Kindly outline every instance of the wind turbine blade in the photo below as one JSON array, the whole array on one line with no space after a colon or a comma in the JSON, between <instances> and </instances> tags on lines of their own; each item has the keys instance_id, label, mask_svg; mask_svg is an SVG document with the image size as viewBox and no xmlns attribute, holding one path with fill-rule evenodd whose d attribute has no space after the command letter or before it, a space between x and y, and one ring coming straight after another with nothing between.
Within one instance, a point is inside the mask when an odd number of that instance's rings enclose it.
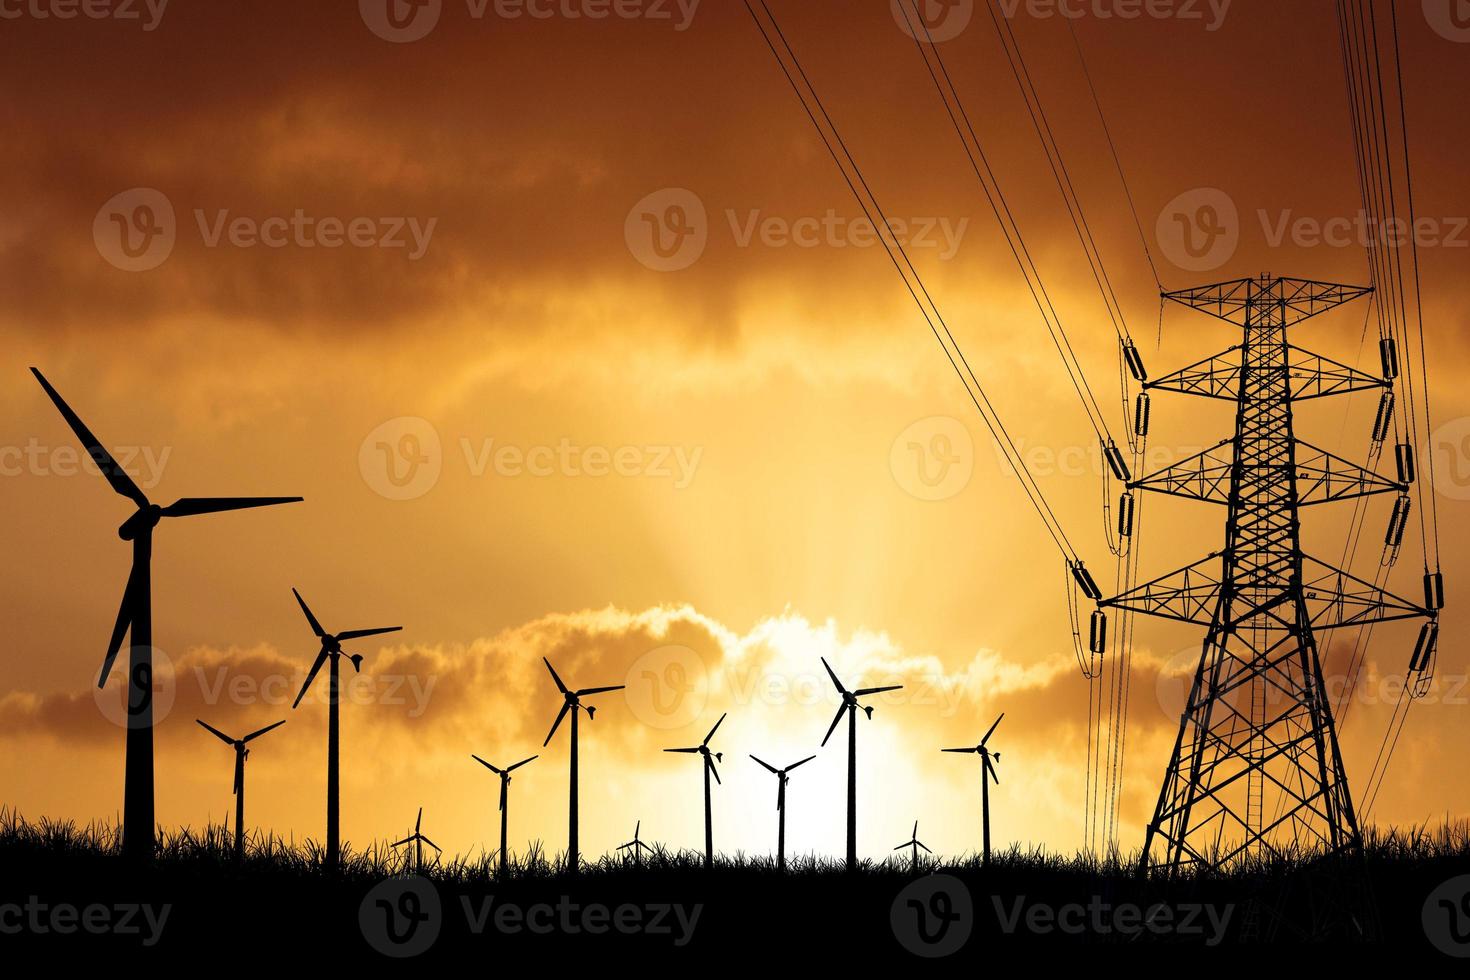
<instances>
[{"instance_id":1,"label":"wind turbine blade","mask_svg":"<svg viewBox=\"0 0 1470 980\"><path fill-rule=\"evenodd\" d=\"M326 635L324 630L297 590L294 587L292 590L315 635L319 637L325 637Z\"/></svg>"},{"instance_id":2,"label":"wind turbine blade","mask_svg":"<svg viewBox=\"0 0 1470 980\"><path fill-rule=\"evenodd\" d=\"M508 798L508 780L502 779L501 781L498 810L504 811L506 807Z\"/></svg>"},{"instance_id":3,"label":"wind turbine blade","mask_svg":"<svg viewBox=\"0 0 1470 980\"><path fill-rule=\"evenodd\" d=\"M641 829L641 820L638 820L635 824L635 834L634 839L635 841L639 840Z\"/></svg>"},{"instance_id":4,"label":"wind turbine blade","mask_svg":"<svg viewBox=\"0 0 1470 980\"><path fill-rule=\"evenodd\" d=\"M525 765L539 757L540 756L533 756L531 757L516 763L505 770L508 773Z\"/></svg>"},{"instance_id":5,"label":"wind turbine blade","mask_svg":"<svg viewBox=\"0 0 1470 980\"><path fill-rule=\"evenodd\" d=\"M999 780L994 768L989 759L987 758L984 762L984 768L994 782L998 784Z\"/></svg>"},{"instance_id":6,"label":"wind turbine blade","mask_svg":"<svg viewBox=\"0 0 1470 980\"><path fill-rule=\"evenodd\" d=\"M785 806L786 782L784 778L779 781L778 796L776 806L778 811L784 810Z\"/></svg>"},{"instance_id":7,"label":"wind turbine blade","mask_svg":"<svg viewBox=\"0 0 1470 980\"><path fill-rule=\"evenodd\" d=\"M256 738L284 724L284 719L252 733L244 737L241 741L247 743Z\"/></svg>"},{"instance_id":8,"label":"wind turbine blade","mask_svg":"<svg viewBox=\"0 0 1470 980\"><path fill-rule=\"evenodd\" d=\"M708 745L713 736L728 715L724 713L703 741L701 745Z\"/></svg>"},{"instance_id":9,"label":"wind turbine blade","mask_svg":"<svg viewBox=\"0 0 1470 980\"><path fill-rule=\"evenodd\" d=\"M916 821L913 828L912 837L913 841L917 842L917 830L918 822Z\"/></svg>"},{"instance_id":10,"label":"wind turbine blade","mask_svg":"<svg viewBox=\"0 0 1470 980\"><path fill-rule=\"evenodd\" d=\"M833 682L839 693L846 694L847 692L835 673L830 666L825 660L825 658L820 658L822 663Z\"/></svg>"},{"instance_id":11,"label":"wind turbine blade","mask_svg":"<svg viewBox=\"0 0 1470 980\"><path fill-rule=\"evenodd\" d=\"M906 842L893 848L894 851L898 851L911 846L912 842Z\"/></svg>"},{"instance_id":12,"label":"wind turbine blade","mask_svg":"<svg viewBox=\"0 0 1470 980\"><path fill-rule=\"evenodd\" d=\"M929 848L921 842L915 841L916 845L920 848L926 852L931 854L933 853L930 848Z\"/></svg>"},{"instance_id":13,"label":"wind turbine blade","mask_svg":"<svg viewBox=\"0 0 1470 980\"><path fill-rule=\"evenodd\" d=\"M705 758L705 763L711 773L714 777L717 783L722 783L713 759L707 755Z\"/></svg>"},{"instance_id":14,"label":"wind turbine blade","mask_svg":"<svg viewBox=\"0 0 1470 980\"><path fill-rule=\"evenodd\" d=\"M419 807L415 825L415 836L419 836L419 832L421 827L422 811L422 807Z\"/></svg>"},{"instance_id":15,"label":"wind turbine blade","mask_svg":"<svg viewBox=\"0 0 1470 980\"><path fill-rule=\"evenodd\" d=\"M982 738L980 745L983 747L1005 716L1003 712L992 725Z\"/></svg>"},{"instance_id":16,"label":"wind turbine blade","mask_svg":"<svg viewBox=\"0 0 1470 980\"><path fill-rule=\"evenodd\" d=\"M298 706L317 675L321 667L326 660L328 655L324 648L318 655L312 666L300 692L292 706L293 710Z\"/></svg>"},{"instance_id":17,"label":"wind turbine blade","mask_svg":"<svg viewBox=\"0 0 1470 980\"><path fill-rule=\"evenodd\" d=\"M570 704L564 702L542 747L548 745L562 721L570 709Z\"/></svg>"},{"instance_id":18,"label":"wind turbine blade","mask_svg":"<svg viewBox=\"0 0 1470 980\"><path fill-rule=\"evenodd\" d=\"M232 783L232 795L238 795L240 791L243 778L243 771L237 766L234 771L234 777Z\"/></svg>"},{"instance_id":19,"label":"wind turbine blade","mask_svg":"<svg viewBox=\"0 0 1470 980\"><path fill-rule=\"evenodd\" d=\"M624 689L626 685L619 685L617 686L609 686L578 690L574 692L576 696L580 697L615 691Z\"/></svg>"},{"instance_id":20,"label":"wind turbine blade","mask_svg":"<svg viewBox=\"0 0 1470 980\"><path fill-rule=\"evenodd\" d=\"M391 844L390 847L396 848L412 842L415 838L409 837Z\"/></svg>"},{"instance_id":21,"label":"wind turbine blade","mask_svg":"<svg viewBox=\"0 0 1470 980\"><path fill-rule=\"evenodd\" d=\"M130 499L141 508L149 504L148 498L51 385L38 369L31 367L32 372L115 492Z\"/></svg>"},{"instance_id":22,"label":"wind turbine blade","mask_svg":"<svg viewBox=\"0 0 1470 980\"><path fill-rule=\"evenodd\" d=\"M779 774L779 770L755 756L751 753L750 757L759 764L773 774Z\"/></svg>"},{"instance_id":23,"label":"wind turbine blade","mask_svg":"<svg viewBox=\"0 0 1470 980\"><path fill-rule=\"evenodd\" d=\"M131 613L137 586L137 570L135 566L130 572L121 602L118 615L99 677L98 685L99 689L105 687L106 681L122 645L123 639L131 627L132 621Z\"/></svg>"},{"instance_id":24,"label":"wind turbine blade","mask_svg":"<svg viewBox=\"0 0 1470 980\"><path fill-rule=\"evenodd\" d=\"M168 517L193 516L300 502L304 499L300 497L232 497L230 498L182 498L161 510L162 515Z\"/></svg>"},{"instance_id":25,"label":"wind turbine blade","mask_svg":"<svg viewBox=\"0 0 1470 980\"><path fill-rule=\"evenodd\" d=\"M619 846L616 849L620 851L625 850L634 846L632 841Z\"/></svg>"},{"instance_id":26,"label":"wind turbine blade","mask_svg":"<svg viewBox=\"0 0 1470 980\"><path fill-rule=\"evenodd\" d=\"M902 685L893 685L888 686L860 689L852 693L857 697L892 691L902 689Z\"/></svg>"},{"instance_id":27,"label":"wind turbine blade","mask_svg":"<svg viewBox=\"0 0 1470 980\"><path fill-rule=\"evenodd\" d=\"M338 640L343 641L400 631L404 628L400 626L370 629L348 631L337 635Z\"/></svg>"},{"instance_id":28,"label":"wind turbine blade","mask_svg":"<svg viewBox=\"0 0 1470 980\"><path fill-rule=\"evenodd\" d=\"M442 853L442 849L437 846L436 844L426 837L421 837L422 841L427 844L431 847L437 852Z\"/></svg>"},{"instance_id":29,"label":"wind turbine blade","mask_svg":"<svg viewBox=\"0 0 1470 980\"><path fill-rule=\"evenodd\" d=\"M700 752L700 747L690 747L686 748L669 748L662 751L672 753L683 753L696 754Z\"/></svg>"},{"instance_id":30,"label":"wind turbine blade","mask_svg":"<svg viewBox=\"0 0 1470 980\"><path fill-rule=\"evenodd\" d=\"M840 721L844 712L848 708L844 702L839 708L821 743L823 747L826 745L837 725Z\"/></svg>"},{"instance_id":31,"label":"wind turbine blade","mask_svg":"<svg viewBox=\"0 0 1470 980\"><path fill-rule=\"evenodd\" d=\"M472 754L472 758L495 773L499 774L503 771L477 756Z\"/></svg>"},{"instance_id":32,"label":"wind turbine blade","mask_svg":"<svg viewBox=\"0 0 1470 980\"><path fill-rule=\"evenodd\" d=\"M197 723L223 741L233 746L234 740L219 730L196 718Z\"/></svg>"},{"instance_id":33,"label":"wind turbine blade","mask_svg":"<svg viewBox=\"0 0 1470 980\"><path fill-rule=\"evenodd\" d=\"M979 750L973 746L968 748L954 748L942 749L941 752L952 753L965 753L974 754Z\"/></svg>"},{"instance_id":34,"label":"wind turbine blade","mask_svg":"<svg viewBox=\"0 0 1470 980\"><path fill-rule=\"evenodd\" d=\"M815 755L811 755L797 762L792 764L785 769L784 772L788 773L807 762L812 761L815 757Z\"/></svg>"},{"instance_id":35,"label":"wind turbine blade","mask_svg":"<svg viewBox=\"0 0 1470 980\"><path fill-rule=\"evenodd\" d=\"M564 695L570 693L552 666L547 658L543 657L543 660L551 674L554 681L560 692Z\"/></svg>"}]
</instances>

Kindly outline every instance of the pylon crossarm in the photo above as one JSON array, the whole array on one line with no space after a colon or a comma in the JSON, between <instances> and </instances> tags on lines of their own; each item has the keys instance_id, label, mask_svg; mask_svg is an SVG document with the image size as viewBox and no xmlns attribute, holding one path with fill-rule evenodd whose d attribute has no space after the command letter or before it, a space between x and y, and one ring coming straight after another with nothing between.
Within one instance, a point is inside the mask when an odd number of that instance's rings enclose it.
<instances>
[{"instance_id":1,"label":"pylon crossarm","mask_svg":"<svg viewBox=\"0 0 1470 980\"><path fill-rule=\"evenodd\" d=\"M1291 401L1301 401L1354 392L1389 387L1389 382L1305 349L1288 344L1288 353Z\"/></svg>"},{"instance_id":2,"label":"pylon crossarm","mask_svg":"<svg viewBox=\"0 0 1470 980\"><path fill-rule=\"evenodd\" d=\"M1129 484L1130 488L1140 489L1212 503L1225 504L1229 502L1230 481L1234 458L1233 440L1225 440L1213 447L1152 474L1143 477Z\"/></svg>"},{"instance_id":3,"label":"pylon crossarm","mask_svg":"<svg viewBox=\"0 0 1470 980\"><path fill-rule=\"evenodd\" d=\"M1241 370L1240 345L1150 381L1143 386L1149 390L1164 390L1184 394L1234 401L1238 400Z\"/></svg>"},{"instance_id":4,"label":"pylon crossarm","mask_svg":"<svg viewBox=\"0 0 1470 980\"><path fill-rule=\"evenodd\" d=\"M1162 294L1165 299L1196 309L1244 328L1252 311L1268 303L1276 306L1282 311L1283 327L1300 322L1373 292L1372 288L1292 278L1262 278L1258 279L1241 279Z\"/></svg>"},{"instance_id":5,"label":"pylon crossarm","mask_svg":"<svg viewBox=\"0 0 1470 980\"><path fill-rule=\"evenodd\" d=\"M1407 492L1408 485L1385 479L1373 472L1324 450L1297 440L1297 479L1298 505L1305 506L1394 492Z\"/></svg>"},{"instance_id":6,"label":"pylon crossarm","mask_svg":"<svg viewBox=\"0 0 1470 980\"><path fill-rule=\"evenodd\" d=\"M1100 607L1121 609L1166 619L1209 626L1213 624L1215 609L1222 587L1219 573L1219 554L1213 554L1191 565L1099 603Z\"/></svg>"},{"instance_id":7,"label":"pylon crossarm","mask_svg":"<svg viewBox=\"0 0 1470 980\"><path fill-rule=\"evenodd\" d=\"M1303 556L1303 572L1306 612L1314 631L1433 616L1431 611L1380 587L1311 557Z\"/></svg>"}]
</instances>

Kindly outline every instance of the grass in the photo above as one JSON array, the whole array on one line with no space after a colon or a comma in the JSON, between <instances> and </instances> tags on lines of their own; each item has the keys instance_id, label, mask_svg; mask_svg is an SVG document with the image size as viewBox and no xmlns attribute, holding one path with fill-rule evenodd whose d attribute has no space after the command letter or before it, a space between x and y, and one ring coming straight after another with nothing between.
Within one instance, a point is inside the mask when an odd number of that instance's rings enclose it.
<instances>
[{"instance_id":1,"label":"grass","mask_svg":"<svg viewBox=\"0 0 1470 980\"><path fill-rule=\"evenodd\" d=\"M1137 874L1137 854L1061 854L1041 848L1010 847L984 867L976 855L937 859L924 855L916 876L907 851L863 863L859 874L848 875L841 862L813 855L795 856L783 874L769 855L719 854L711 871L704 870L702 853L654 846L638 867L631 858L609 855L587 860L576 877L562 873L563 856L538 845L512 857L502 882L496 853L433 860L423 869L441 903L443 928L427 958L492 947L556 954L624 952L682 957L693 951L740 953L760 930L785 929L797 944L786 948L784 963L848 954L864 962L917 963L899 940L891 913L904 890L943 874L961 882L973 906L974 936L955 958L968 962L999 943L1054 956L1127 954L1129 960L1222 942L1211 957L1268 942L1274 962L1288 953L1317 952L1302 931L1314 905L1351 893L1294 860L1258 861L1228 874L1195 875L1170 883ZM154 862L140 868L120 858L120 828L112 824L26 819L14 810L0 808L0 906L35 899L44 905L168 905L170 917L156 945L113 933L67 936L68 951L108 955L121 949L163 959L217 951L227 942L248 953L268 951L239 941L253 932L279 945L329 938L335 955L375 957L362 929L380 882L411 871L411 848L346 848L337 877L321 874L321 845L258 832L248 836L244 863L233 861L233 834L220 826L161 830ZM1361 958L1379 953L1436 957L1420 919L1426 896L1446 879L1470 873L1470 823L1446 823L1437 827L1373 828L1366 835L1362 868L1375 899L1378 939L1365 945L1319 947L1323 951ZM701 908L689 942L645 929L597 936L559 926L547 934L473 926L488 909L567 905ZM1137 933L1113 926L1066 932L1025 919L1007 929L1007 917L1069 906L1151 909L1161 902L1176 915L1195 907L1214 909L1224 920L1194 932ZM45 946L63 937L27 929L11 939Z\"/></svg>"}]
</instances>

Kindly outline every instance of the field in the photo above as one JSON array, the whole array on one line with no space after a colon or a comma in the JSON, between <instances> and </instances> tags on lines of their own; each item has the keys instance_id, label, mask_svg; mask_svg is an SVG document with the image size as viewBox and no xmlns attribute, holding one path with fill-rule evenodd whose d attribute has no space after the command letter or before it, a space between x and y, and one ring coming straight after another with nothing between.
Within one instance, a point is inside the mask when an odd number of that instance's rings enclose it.
<instances>
[{"instance_id":1,"label":"field","mask_svg":"<svg viewBox=\"0 0 1470 980\"><path fill-rule=\"evenodd\" d=\"M27 820L9 811L0 814L0 927L5 948L88 957L137 950L158 961L208 960L228 953L231 963L325 957L341 962L410 954L415 965L477 954L586 958L637 954L651 962L704 962L731 955L787 967L797 963L918 965L926 955L947 966L981 963L999 949L1021 952L1037 960L1167 960L1184 955L1274 962L1316 955L1359 962L1386 956L1452 963L1434 941L1470 955L1470 937L1425 922L1426 899L1447 880L1470 873L1470 825L1372 832L1358 873L1262 865L1230 876L1199 877L1167 884L1137 876L1132 858L1109 860L1010 850L982 869L974 857L924 862L915 874L907 852L849 874L837 863L804 856L780 873L771 858L731 855L706 872L700 855L655 848L642 862L601 857L569 877L541 850L514 860L502 882L492 856L427 863L420 878L409 875L411 855L379 846L347 853L340 876L330 881L319 870L320 848L267 836L249 840L245 862L237 868L223 827L166 832L152 866L135 868L118 856L118 828ZM1365 874L1373 896L1368 938L1356 938L1337 900L1349 900ZM1339 927L1308 936L1313 908ZM1470 907L1444 922L1470 931Z\"/></svg>"}]
</instances>

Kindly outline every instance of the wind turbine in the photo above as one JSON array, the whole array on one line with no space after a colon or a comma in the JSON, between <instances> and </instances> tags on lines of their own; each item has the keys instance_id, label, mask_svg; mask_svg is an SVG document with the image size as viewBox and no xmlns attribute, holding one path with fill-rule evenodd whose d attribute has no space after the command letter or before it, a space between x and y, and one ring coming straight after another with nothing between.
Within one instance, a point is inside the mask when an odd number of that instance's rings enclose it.
<instances>
[{"instance_id":1,"label":"wind turbine","mask_svg":"<svg viewBox=\"0 0 1470 980\"><path fill-rule=\"evenodd\" d=\"M849 740L847 795L847 845L846 864L849 871L857 871L856 823L856 714L860 707L871 721L873 706L859 705L858 698L871 695L901 689L902 685L860 689L849 693L825 659L821 658L823 664L842 698L842 702L821 744L824 748L845 712L849 722Z\"/></svg>"},{"instance_id":2,"label":"wind turbine","mask_svg":"<svg viewBox=\"0 0 1470 980\"><path fill-rule=\"evenodd\" d=\"M137 506L136 512L119 527L118 536L133 545L132 565L97 686L104 687L125 635L130 635L128 675L128 720L126 736L123 824L123 851L128 857L147 860L154 851L153 693L151 564L153 532L164 517L181 517L298 502L301 497L239 498L182 498L164 508L152 503L143 492L38 370L30 369L112 488Z\"/></svg>"},{"instance_id":3,"label":"wind turbine","mask_svg":"<svg viewBox=\"0 0 1470 980\"><path fill-rule=\"evenodd\" d=\"M715 763L723 758L723 753L711 753L709 743L716 731L725 719L727 713L722 715L700 745L694 747L665 749L665 752L675 753L698 754L703 757L704 781L705 846L705 868L710 869L713 865L712 817L712 803L710 779L712 774L716 782L721 782Z\"/></svg>"},{"instance_id":4,"label":"wind turbine","mask_svg":"<svg viewBox=\"0 0 1470 980\"><path fill-rule=\"evenodd\" d=\"M784 854L785 830L785 812L786 788L790 772L801 765L815 758L815 754L782 769L778 769L751 754L751 758L778 778L778 791L776 807L778 811L778 870L785 870L786 865Z\"/></svg>"},{"instance_id":5,"label":"wind turbine","mask_svg":"<svg viewBox=\"0 0 1470 980\"><path fill-rule=\"evenodd\" d=\"M1000 759L1000 752L991 753L987 746L988 739L1004 717L1003 712L986 733L978 745L972 748L956 748L942 750L945 752L979 754L982 764L982 808L983 830L983 863L989 865L991 848L990 833L989 796L988 788L990 780L999 782L992 760L997 763Z\"/></svg>"},{"instance_id":6,"label":"wind turbine","mask_svg":"<svg viewBox=\"0 0 1470 980\"><path fill-rule=\"evenodd\" d=\"M500 813L500 846L499 875L503 880L507 876L507 832L508 810L508 787L512 778L510 773L539 757L533 756L503 769L497 767L472 754L475 760L498 775L500 779L499 809Z\"/></svg>"},{"instance_id":7,"label":"wind turbine","mask_svg":"<svg viewBox=\"0 0 1470 980\"><path fill-rule=\"evenodd\" d=\"M421 873L423 865L423 845L427 843L431 847L438 853L443 853L440 848L420 832L422 816L422 806L418 811L418 816L416 820L414 833L400 841L393 843L391 847L396 848L411 843L416 844L416 862L415 873Z\"/></svg>"},{"instance_id":8,"label":"wind turbine","mask_svg":"<svg viewBox=\"0 0 1470 980\"><path fill-rule=\"evenodd\" d=\"M564 702L542 747L547 746L565 716L571 712L570 794L567 872L574 874L579 870L578 835L578 715L581 710L586 710L591 721L595 715L595 706L582 706L580 698L624 689L625 685L569 690L557 674L547 658L542 657L564 701Z\"/></svg>"},{"instance_id":9,"label":"wind turbine","mask_svg":"<svg viewBox=\"0 0 1470 980\"><path fill-rule=\"evenodd\" d=\"M919 859L918 852L920 848L932 855L932 851L917 838L917 830L918 822L915 821L912 839L897 846L893 850L898 851L908 847L912 848L911 873L917 875L919 871Z\"/></svg>"},{"instance_id":10,"label":"wind turbine","mask_svg":"<svg viewBox=\"0 0 1470 980\"><path fill-rule=\"evenodd\" d=\"M359 672L363 657L359 654L345 654L340 643L345 641L400 631L402 627L396 627L354 630L331 635L324 630L297 590L293 592L313 632L322 641L319 652L292 707L298 707L323 664L329 660L329 714L327 804L327 835L324 870L331 874L337 870L340 859L339 764L339 694L340 690L339 661L344 654L351 660L355 672Z\"/></svg>"},{"instance_id":11,"label":"wind turbine","mask_svg":"<svg viewBox=\"0 0 1470 980\"><path fill-rule=\"evenodd\" d=\"M642 850L652 851L653 849L641 841L639 836L641 829L641 819L635 826L635 833L633 838L630 842L620 845L616 850L621 851L632 849L635 867L641 870L642 866Z\"/></svg>"},{"instance_id":12,"label":"wind turbine","mask_svg":"<svg viewBox=\"0 0 1470 980\"><path fill-rule=\"evenodd\" d=\"M234 748L235 756L233 792L236 797L234 856L237 863L243 859L244 849L243 833L244 813L244 764L249 754L247 744L262 735L285 723L284 719L239 739L233 739L201 720L196 719L197 723L220 739Z\"/></svg>"}]
</instances>

